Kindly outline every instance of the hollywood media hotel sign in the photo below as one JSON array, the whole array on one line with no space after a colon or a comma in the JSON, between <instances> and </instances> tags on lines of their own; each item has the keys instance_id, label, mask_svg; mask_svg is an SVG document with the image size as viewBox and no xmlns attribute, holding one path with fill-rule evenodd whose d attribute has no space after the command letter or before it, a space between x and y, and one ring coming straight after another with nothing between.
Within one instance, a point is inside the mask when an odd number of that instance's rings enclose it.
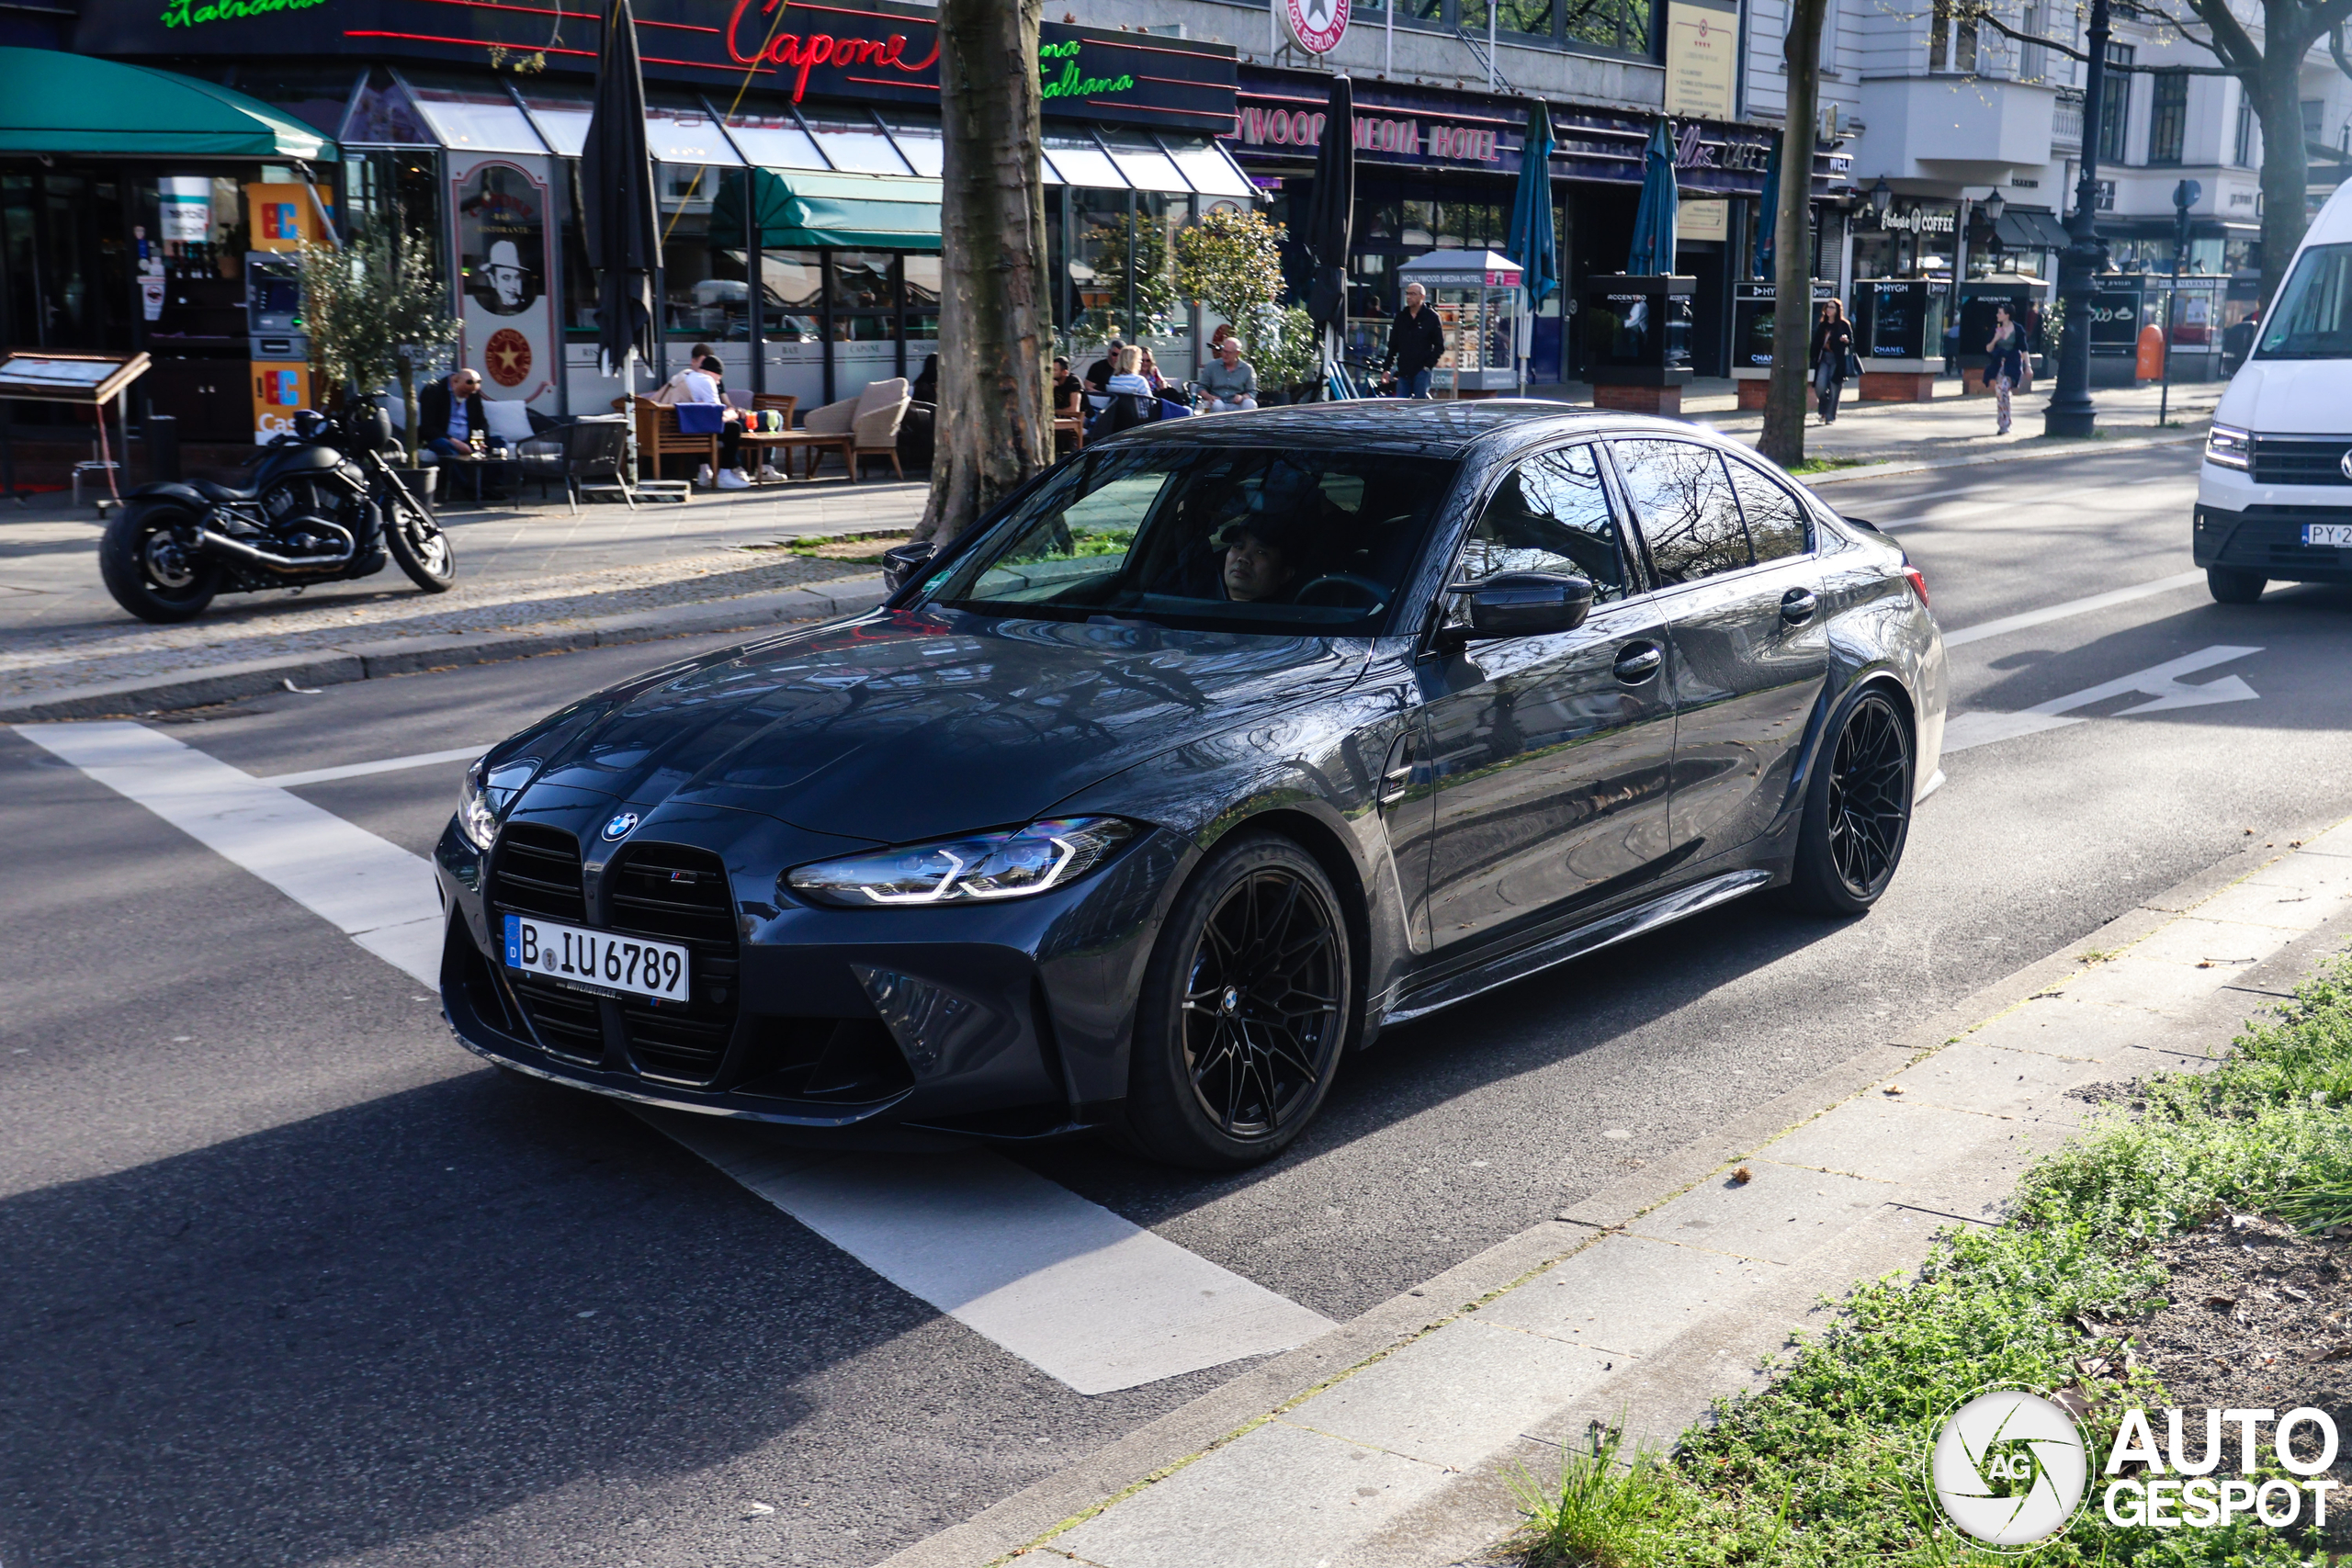
<instances>
[{"instance_id":1,"label":"hollywood media hotel sign","mask_svg":"<svg viewBox=\"0 0 2352 1568\"><path fill-rule=\"evenodd\" d=\"M1498 164L1502 161L1498 133L1495 130L1359 114L1354 122L1353 145L1357 151L1398 156ZM1245 104L1238 111L1238 138L1246 146L1289 146L1310 150L1319 147L1328 117L1322 112Z\"/></svg>"}]
</instances>

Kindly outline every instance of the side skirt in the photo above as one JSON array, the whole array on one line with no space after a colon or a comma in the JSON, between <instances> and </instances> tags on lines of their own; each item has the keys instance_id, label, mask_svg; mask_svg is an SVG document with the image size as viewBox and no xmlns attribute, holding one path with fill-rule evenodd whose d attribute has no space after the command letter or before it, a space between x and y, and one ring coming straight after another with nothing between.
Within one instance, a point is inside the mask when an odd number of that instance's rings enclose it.
<instances>
[{"instance_id":1,"label":"side skirt","mask_svg":"<svg viewBox=\"0 0 2352 1568\"><path fill-rule=\"evenodd\" d=\"M1408 1021L1685 918L1768 885L1773 877L1768 870L1749 869L1721 874L1664 897L1604 918L1402 996L1384 1012L1383 1026Z\"/></svg>"}]
</instances>

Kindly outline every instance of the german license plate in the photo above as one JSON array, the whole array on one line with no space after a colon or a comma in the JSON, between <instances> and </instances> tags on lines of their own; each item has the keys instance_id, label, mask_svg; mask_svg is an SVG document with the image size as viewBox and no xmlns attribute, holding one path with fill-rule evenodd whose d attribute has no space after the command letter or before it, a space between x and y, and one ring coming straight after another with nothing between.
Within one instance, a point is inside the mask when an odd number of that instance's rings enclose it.
<instances>
[{"instance_id":1,"label":"german license plate","mask_svg":"<svg viewBox=\"0 0 2352 1568\"><path fill-rule=\"evenodd\" d=\"M592 931L511 913L504 917L505 964L571 987L598 994L627 994L670 1001L686 1001L690 978L689 950L682 946L605 931Z\"/></svg>"},{"instance_id":2,"label":"german license plate","mask_svg":"<svg viewBox=\"0 0 2352 1568\"><path fill-rule=\"evenodd\" d=\"M2306 524L2303 529L2303 543L2308 546L2339 547L2352 547L2352 524Z\"/></svg>"}]
</instances>

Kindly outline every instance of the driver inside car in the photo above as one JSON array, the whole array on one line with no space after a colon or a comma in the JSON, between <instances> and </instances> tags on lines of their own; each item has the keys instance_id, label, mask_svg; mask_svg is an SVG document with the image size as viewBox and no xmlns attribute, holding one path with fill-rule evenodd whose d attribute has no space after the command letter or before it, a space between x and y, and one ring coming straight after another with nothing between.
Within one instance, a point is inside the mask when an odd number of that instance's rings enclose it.
<instances>
[{"instance_id":1,"label":"driver inside car","mask_svg":"<svg viewBox=\"0 0 2352 1568\"><path fill-rule=\"evenodd\" d=\"M1300 553L1292 536L1295 532L1260 515L1230 525L1224 532L1221 581L1227 600L1238 603L1258 603L1275 599L1290 588L1298 575L1294 562Z\"/></svg>"}]
</instances>

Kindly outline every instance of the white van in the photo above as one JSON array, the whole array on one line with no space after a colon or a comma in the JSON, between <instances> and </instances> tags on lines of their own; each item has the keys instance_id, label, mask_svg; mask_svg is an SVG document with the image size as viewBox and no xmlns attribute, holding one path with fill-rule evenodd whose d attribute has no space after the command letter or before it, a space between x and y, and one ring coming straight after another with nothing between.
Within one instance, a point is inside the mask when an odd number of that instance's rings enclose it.
<instances>
[{"instance_id":1,"label":"white van","mask_svg":"<svg viewBox=\"0 0 2352 1568\"><path fill-rule=\"evenodd\" d=\"M2278 298L2260 321L2252 350L2217 407L2200 472L2194 525L2194 561L2206 570L2212 597L2225 604L2252 604L2270 581L2352 582L2352 184L2338 187L2309 227Z\"/></svg>"}]
</instances>

